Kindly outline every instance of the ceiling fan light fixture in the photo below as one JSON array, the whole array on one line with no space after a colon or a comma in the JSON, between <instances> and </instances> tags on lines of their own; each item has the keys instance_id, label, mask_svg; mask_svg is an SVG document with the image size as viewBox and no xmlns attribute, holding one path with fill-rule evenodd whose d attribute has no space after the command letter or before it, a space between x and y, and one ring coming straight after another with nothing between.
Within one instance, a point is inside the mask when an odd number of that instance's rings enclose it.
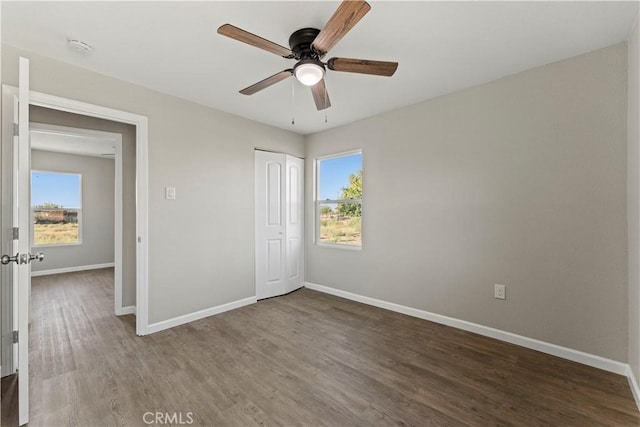
<instances>
[{"instance_id":1,"label":"ceiling fan light fixture","mask_svg":"<svg viewBox=\"0 0 640 427\"><path fill-rule=\"evenodd\" d=\"M298 62L294 69L294 74L297 80L299 81L304 85L309 86L313 86L319 82L324 76L325 70L324 65L320 61L312 59L306 59Z\"/></svg>"}]
</instances>

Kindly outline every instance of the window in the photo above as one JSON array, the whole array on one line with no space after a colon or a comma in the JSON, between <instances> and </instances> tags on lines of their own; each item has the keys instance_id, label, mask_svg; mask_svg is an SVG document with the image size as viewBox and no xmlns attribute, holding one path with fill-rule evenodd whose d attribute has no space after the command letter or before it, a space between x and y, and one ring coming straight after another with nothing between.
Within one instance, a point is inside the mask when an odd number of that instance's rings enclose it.
<instances>
[{"instance_id":1,"label":"window","mask_svg":"<svg viewBox=\"0 0 640 427\"><path fill-rule=\"evenodd\" d=\"M81 174L38 171L31 171L31 200L33 223L33 245L37 246L46 245L64 245L81 243Z\"/></svg>"},{"instance_id":2,"label":"window","mask_svg":"<svg viewBox=\"0 0 640 427\"><path fill-rule=\"evenodd\" d=\"M362 230L361 226L362 212L362 153L358 151L316 159L316 242L320 244L333 244L347 247L360 248L362 243Z\"/></svg>"}]
</instances>

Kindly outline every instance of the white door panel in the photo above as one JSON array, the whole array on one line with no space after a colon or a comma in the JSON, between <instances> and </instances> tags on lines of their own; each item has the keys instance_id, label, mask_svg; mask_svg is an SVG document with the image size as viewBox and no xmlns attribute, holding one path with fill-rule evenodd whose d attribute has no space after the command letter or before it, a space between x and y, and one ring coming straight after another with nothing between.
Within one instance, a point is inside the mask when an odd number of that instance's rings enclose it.
<instances>
[{"instance_id":1,"label":"white door panel","mask_svg":"<svg viewBox=\"0 0 640 427\"><path fill-rule=\"evenodd\" d=\"M286 155L286 181L287 193L286 207L287 215L286 234L288 243L286 293L290 292L299 288L304 285L303 262L304 257L303 234L304 230L303 225L304 211L303 213L304 187L303 183L304 171L304 160L291 156Z\"/></svg>"},{"instance_id":2,"label":"white door panel","mask_svg":"<svg viewBox=\"0 0 640 427\"><path fill-rule=\"evenodd\" d=\"M288 276L287 277L288 280L295 279L299 277L299 262L300 242L299 238L294 237L292 238L288 238L287 259Z\"/></svg>"},{"instance_id":3,"label":"white door panel","mask_svg":"<svg viewBox=\"0 0 640 427\"><path fill-rule=\"evenodd\" d=\"M273 157L271 153L256 151L255 165L256 229L256 295L258 299L266 298L283 294L285 288L283 255L285 242L284 209L282 205L284 190L284 180L282 176L285 166L284 158Z\"/></svg>"},{"instance_id":4,"label":"white door panel","mask_svg":"<svg viewBox=\"0 0 640 427\"><path fill-rule=\"evenodd\" d=\"M288 197L287 201L288 207L288 217L289 225L295 225L299 224L300 216L300 209L297 207L300 202L300 194L299 196L300 186L300 171L297 165L288 164L287 168L289 172L287 179L288 179ZM289 163L290 159L287 159L287 163Z\"/></svg>"},{"instance_id":5,"label":"white door panel","mask_svg":"<svg viewBox=\"0 0 640 427\"><path fill-rule=\"evenodd\" d=\"M302 253L303 213L302 209L303 193L303 160L287 155L256 150L255 155L255 189L256 263L256 297L262 299L284 294L301 287L303 283L303 258Z\"/></svg>"},{"instance_id":6,"label":"white door panel","mask_svg":"<svg viewBox=\"0 0 640 427\"><path fill-rule=\"evenodd\" d=\"M19 61L19 106L18 169L17 173L18 189L18 218L19 228L18 251L21 256L30 256L30 155L29 124L29 60L21 57ZM18 389L19 425L23 425L29 422L29 366L28 362L29 350L29 333L28 329L30 314L30 267L28 263L17 266L18 276L18 330L19 334L18 353Z\"/></svg>"},{"instance_id":7,"label":"white door panel","mask_svg":"<svg viewBox=\"0 0 640 427\"><path fill-rule=\"evenodd\" d=\"M282 251L282 239L267 240L267 257L266 261L267 269L267 284L271 285L282 281L282 266L283 262Z\"/></svg>"},{"instance_id":8,"label":"white door panel","mask_svg":"<svg viewBox=\"0 0 640 427\"><path fill-rule=\"evenodd\" d=\"M281 195L282 177L281 179L282 164L275 162L268 162L266 166L267 186L266 192L267 204L267 226L272 227L278 227L282 226L282 205Z\"/></svg>"}]
</instances>

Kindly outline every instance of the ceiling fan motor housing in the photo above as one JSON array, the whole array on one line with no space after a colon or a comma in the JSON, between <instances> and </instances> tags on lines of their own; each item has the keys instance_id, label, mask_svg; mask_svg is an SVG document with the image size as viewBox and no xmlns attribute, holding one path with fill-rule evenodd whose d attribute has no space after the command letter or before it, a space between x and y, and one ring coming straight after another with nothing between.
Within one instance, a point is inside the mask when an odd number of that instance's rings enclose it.
<instances>
[{"instance_id":1,"label":"ceiling fan motor housing","mask_svg":"<svg viewBox=\"0 0 640 427\"><path fill-rule=\"evenodd\" d=\"M320 32L320 30L313 28L304 28L294 32L289 39L289 44L295 58L299 60L306 59L319 59L319 55L313 50L311 46L316 37Z\"/></svg>"}]
</instances>

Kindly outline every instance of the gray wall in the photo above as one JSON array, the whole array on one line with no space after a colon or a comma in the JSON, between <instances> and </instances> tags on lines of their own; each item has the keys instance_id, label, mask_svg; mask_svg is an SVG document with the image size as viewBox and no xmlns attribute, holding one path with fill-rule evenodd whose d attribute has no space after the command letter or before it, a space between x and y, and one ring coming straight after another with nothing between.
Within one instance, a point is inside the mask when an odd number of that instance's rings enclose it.
<instances>
[{"instance_id":1,"label":"gray wall","mask_svg":"<svg viewBox=\"0 0 640 427\"><path fill-rule=\"evenodd\" d=\"M627 132L628 142L628 213L629 265L629 334L628 338L629 348L628 360L637 382L640 383L640 209L640 110L639 106L640 90L640 40L638 20L636 20L635 27L628 41L628 114Z\"/></svg>"},{"instance_id":2,"label":"gray wall","mask_svg":"<svg viewBox=\"0 0 640 427\"><path fill-rule=\"evenodd\" d=\"M3 45L2 50L2 82L16 86L19 54L31 58L31 89L147 116L149 121L149 319L153 323L255 295L254 270L254 147L260 147L304 157L304 144L301 136L196 104L77 67ZM171 202L164 199L165 186L176 187L177 199Z\"/></svg>"},{"instance_id":3,"label":"gray wall","mask_svg":"<svg viewBox=\"0 0 640 427\"><path fill-rule=\"evenodd\" d=\"M472 322L625 362L627 360L627 321L626 126L627 107L626 44L618 45L509 76L496 81L311 136L306 139L307 238L307 281ZM363 148L363 250L351 251L316 246L313 242L312 174L314 157L359 148ZM493 299L493 284L507 285L507 301Z\"/></svg>"},{"instance_id":4,"label":"gray wall","mask_svg":"<svg viewBox=\"0 0 640 427\"><path fill-rule=\"evenodd\" d=\"M55 110L30 105L30 122L36 122L78 128L118 133L122 135L123 213L123 243L122 252L123 256L122 275L122 303L123 307L136 305L136 240L135 227L136 215L135 198L136 152L136 140L135 127L131 125Z\"/></svg>"},{"instance_id":5,"label":"gray wall","mask_svg":"<svg viewBox=\"0 0 640 427\"><path fill-rule=\"evenodd\" d=\"M41 252L45 254L44 262L32 263L32 271L37 271L109 263L114 262L114 195L115 163L112 159L67 154L36 150L32 150L31 157L31 170L74 173L82 174L82 213L81 217L82 241L79 245L54 246L34 247L32 252Z\"/></svg>"},{"instance_id":6,"label":"gray wall","mask_svg":"<svg viewBox=\"0 0 640 427\"><path fill-rule=\"evenodd\" d=\"M2 46L2 82L17 85L17 57L21 53L31 59L31 89L149 116L150 322L155 322L254 295L253 173L253 150L255 146L307 157L307 195L311 195L311 157L363 147L365 175L364 250L357 252L317 247L307 239L307 280L313 282L490 326L621 361L628 360L626 152L627 144L626 46L622 44L510 76L500 80L305 138L306 152L299 136L10 47ZM493 283L507 284L507 301L493 300ZM177 187L176 201L164 201L164 186ZM309 198L307 212L313 212Z\"/></svg>"}]
</instances>

